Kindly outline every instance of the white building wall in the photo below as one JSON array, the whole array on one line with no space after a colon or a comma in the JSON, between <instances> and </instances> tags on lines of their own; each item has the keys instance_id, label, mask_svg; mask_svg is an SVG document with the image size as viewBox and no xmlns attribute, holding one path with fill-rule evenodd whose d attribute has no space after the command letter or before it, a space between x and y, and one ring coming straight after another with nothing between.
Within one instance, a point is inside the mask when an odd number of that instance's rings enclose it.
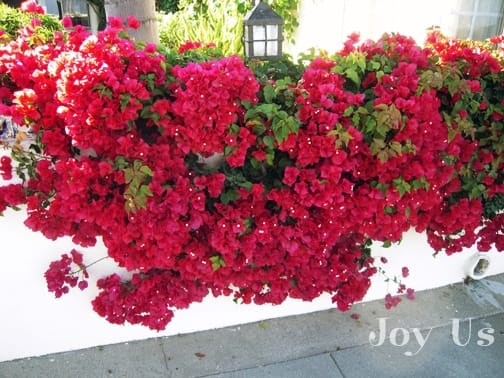
<instances>
[{"instance_id":1,"label":"white building wall","mask_svg":"<svg viewBox=\"0 0 504 378\"><path fill-rule=\"evenodd\" d=\"M333 53L342 48L344 42L349 34L356 32L360 33L362 40L371 39L376 40L385 32L394 32L413 37L420 45L425 40L427 28L435 25L441 27L442 32L449 36L454 36L456 32L458 23L457 13L463 0L355 0L303 0L300 7L299 18L300 25L295 36L295 46L288 45L285 50L294 56L313 47Z\"/></svg>"}]
</instances>

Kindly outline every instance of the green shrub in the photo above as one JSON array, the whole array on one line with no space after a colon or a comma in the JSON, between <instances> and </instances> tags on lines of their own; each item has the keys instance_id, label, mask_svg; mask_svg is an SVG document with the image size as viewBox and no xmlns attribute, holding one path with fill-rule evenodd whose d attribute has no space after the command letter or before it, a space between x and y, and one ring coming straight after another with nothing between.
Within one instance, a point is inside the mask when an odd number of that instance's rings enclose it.
<instances>
[{"instance_id":1,"label":"green shrub","mask_svg":"<svg viewBox=\"0 0 504 378\"><path fill-rule=\"evenodd\" d=\"M241 40L241 21L244 16L240 13L235 0L225 0L221 1L205 0L196 3L183 0L179 3L181 8L179 12L163 15L160 28L160 42L170 48L177 49L177 47L187 41L197 41L207 43L215 43L220 50L226 55L231 55L240 53L242 49Z\"/></svg>"},{"instance_id":2,"label":"green shrub","mask_svg":"<svg viewBox=\"0 0 504 378\"><path fill-rule=\"evenodd\" d=\"M179 4L180 0L156 0L156 9L158 12L171 13L176 13L179 9Z\"/></svg>"},{"instance_id":3,"label":"green shrub","mask_svg":"<svg viewBox=\"0 0 504 378\"><path fill-rule=\"evenodd\" d=\"M35 36L42 39L44 42L50 40L56 30L61 30L62 28L60 21L54 16L46 14L33 14L25 13L18 9L12 8L0 2L0 30L3 30L10 40L11 39L16 38L23 26L31 24L30 23L34 16L41 21L41 25L37 27Z\"/></svg>"}]
</instances>

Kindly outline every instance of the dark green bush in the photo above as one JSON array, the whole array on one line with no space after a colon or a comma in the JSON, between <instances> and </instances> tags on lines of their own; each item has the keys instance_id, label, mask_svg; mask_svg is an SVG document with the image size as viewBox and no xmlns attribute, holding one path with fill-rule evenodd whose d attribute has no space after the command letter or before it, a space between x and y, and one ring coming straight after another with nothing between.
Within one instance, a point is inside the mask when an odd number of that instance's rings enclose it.
<instances>
[{"instance_id":1,"label":"dark green bush","mask_svg":"<svg viewBox=\"0 0 504 378\"><path fill-rule=\"evenodd\" d=\"M178 5L179 7L179 0L156 0L156 9L159 13L159 11L167 13L175 13L179 10Z\"/></svg>"}]
</instances>

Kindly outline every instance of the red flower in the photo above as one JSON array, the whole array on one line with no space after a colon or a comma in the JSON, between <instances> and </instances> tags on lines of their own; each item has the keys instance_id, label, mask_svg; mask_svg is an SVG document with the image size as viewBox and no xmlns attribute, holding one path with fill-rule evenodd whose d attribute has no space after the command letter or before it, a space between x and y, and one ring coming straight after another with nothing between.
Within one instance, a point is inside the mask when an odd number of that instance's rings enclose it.
<instances>
[{"instance_id":1,"label":"red flower","mask_svg":"<svg viewBox=\"0 0 504 378\"><path fill-rule=\"evenodd\" d=\"M410 288L408 288L407 291L407 295L406 295L408 299L413 300L415 299L414 293L414 289Z\"/></svg>"},{"instance_id":2,"label":"red flower","mask_svg":"<svg viewBox=\"0 0 504 378\"><path fill-rule=\"evenodd\" d=\"M207 177L207 184L206 184L210 197L215 198L219 197L223 189L225 180L226 180L226 176L223 174L217 173L219 174L214 174Z\"/></svg>"},{"instance_id":3,"label":"red flower","mask_svg":"<svg viewBox=\"0 0 504 378\"><path fill-rule=\"evenodd\" d=\"M187 51L195 49L199 49L201 48L206 49L216 47L215 43L206 43L195 41L186 41L186 42L180 45L178 49L178 53L181 54L185 53Z\"/></svg>"},{"instance_id":4,"label":"red flower","mask_svg":"<svg viewBox=\"0 0 504 378\"><path fill-rule=\"evenodd\" d=\"M108 18L108 22L111 28L116 29L124 29L124 26L123 21L121 17L116 17L112 16Z\"/></svg>"},{"instance_id":5,"label":"red flower","mask_svg":"<svg viewBox=\"0 0 504 378\"><path fill-rule=\"evenodd\" d=\"M128 16L126 20L128 27L135 30L140 28L141 24L139 20L134 16Z\"/></svg>"},{"instance_id":6,"label":"red flower","mask_svg":"<svg viewBox=\"0 0 504 378\"><path fill-rule=\"evenodd\" d=\"M394 298L390 293L385 296L385 305L386 309L390 309L397 306L401 301L401 298L396 296Z\"/></svg>"},{"instance_id":7,"label":"red flower","mask_svg":"<svg viewBox=\"0 0 504 378\"><path fill-rule=\"evenodd\" d=\"M253 151L251 155L258 161L263 161L266 159L267 155L265 151L261 149L259 150L257 150Z\"/></svg>"},{"instance_id":8,"label":"red flower","mask_svg":"<svg viewBox=\"0 0 504 378\"><path fill-rule=\"evenodd\" d=\"M466 110L464 109L460 109L458 112L460 117L463 119L466 119L468 116L468 114Z\"/></svg>"},{"instance_id":9,"label":"red flower","mask_svg":"<svg viewBox=\"0 0 504 378\"><path fill-rule=\"evenodd\" d=\"M409 276L409 269L406 267L402 267L402 276L405 278Z\"/></svg>"},{"instance_id":10,"label":"red flower","mask_svg":"<svg viewBox=\"0 0 504 378\"><path fill-rule=\"evenodd\" d=\"M190 63L184 67L173 67L173 74L181 82L174 91L175 100L172 105L172 112L183 121L177 128L177 137L182 145L189 145L192 151L206 155L223 152L225 138L229 132L229 127L235 122L242 113L240 102L245 101L255 103L257 99L256 95L259 85L251 72L238 57L236 56L213 61L198 63ZM250 145L242 134L244 144L234 152L236 164L240 163ZM245 128L241 128L240 133L248 132Z\"/></svg>"},{"instance_id":11,"label":"red flower","mask_svg":"<svg viewBox=\"0 0 504 378\"><path fill-rule=\"evenodd\" d=\"M71 28L73 26L73 22L70 16L64 16L61 21L63 27L66 28Z\"/></svg>"},{"instance_id":12,"label":"red flower","mask_svg":"<svg viewBox=\"0 0 504 378\"><path fill-rule=\"evenodd\" d=\"M282 182L287 185L292 186L296 181L299 175L299 171L297 168L293 167L287 167L284 171L284 176Z\"/></svg>"},{"instance_id":13,"label":"red flower","mask_svg":"<svg viewBox=\"0 0 504 378\"><path fill-rule=\"evenodd\" d=\"M71 266L74 263L77 267L79 272L82 272L84 278L88 278L88 274L86 268L83 264L83 255L75 250L75 249L71 251L71 257L66 254L61 255L61 259L51 263L48 270L45 272L45 276L47 283L48 290L54 293L56 298L68 293L70 288L77 286L83 291L87 287L87 281L83 279L79 280L77 273L72 271Z\"/></svg>"},{"instance_id":14,"label":"red flower","mask_svg":"<svg viewBox=\"0 0 504 378\"><path fill-rule=\"evenodd\" d=\"M45 14L45 9L34 0L28 0L23 2L22 2L20 6L21 10L28 13Z\"/></svg>"},{"instance_id":15,"label":"red flower","mask_svg":"<svg viewBox=\"0 0 504 378\"><path fill-rule=\"evenodd\" d=\"M11 158L7 156L2 156L0 159L0 174L3 180L11 180L12 178L12 166L11 162L12 162Z\"/></svg>"},{"instance_id":16,"label":"red flower","mask_svg":"<svg viewBox=\"0 0 504 378\"><path fill-rule=\"evenodd\" d=\"M355 50L355 46L359 41L360 37L359 33L354 32L349 35L344 43L344 48L342 52L343 54L347 54Z\"/></svg>"}]
</instances>

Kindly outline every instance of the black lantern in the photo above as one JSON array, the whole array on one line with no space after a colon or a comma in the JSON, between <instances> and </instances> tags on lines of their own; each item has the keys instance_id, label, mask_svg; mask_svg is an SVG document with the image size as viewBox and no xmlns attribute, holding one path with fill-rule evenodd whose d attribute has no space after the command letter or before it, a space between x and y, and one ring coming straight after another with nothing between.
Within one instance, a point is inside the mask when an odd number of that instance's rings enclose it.
<instances>
[{"instance_id":1,"label":"black lantern","mask_svg":"<svg viewBox=\"0 0 504 378\"><path fill-rule=\"evenodd\" d=\"M273 60L282 58L282 45L283 37L282 33L283 19L266 4L261 0L255 7L248 12L243 21L243 41L245 58L250 59Z\"/></svg>"}]
</instances>

